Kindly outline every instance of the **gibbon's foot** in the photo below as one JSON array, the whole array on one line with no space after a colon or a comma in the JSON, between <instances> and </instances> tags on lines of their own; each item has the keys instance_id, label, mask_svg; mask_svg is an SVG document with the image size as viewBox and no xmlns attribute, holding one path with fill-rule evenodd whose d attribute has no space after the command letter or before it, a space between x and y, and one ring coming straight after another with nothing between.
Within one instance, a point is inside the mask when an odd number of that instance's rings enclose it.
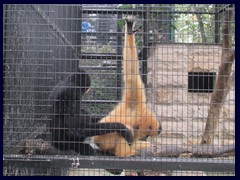
<instances>
[{"instance_id":1,"label":"gibbon's foot","mask_svg":"<svg viewBox=\"0 0 240 180\"><path fill-rule=\"evenodd\" d=\"M128 35L130 35L138 31L140 29L134 29L135 23L135 17L132 15L128 15L125 20L127 24L127 29Z\"/></svg>"}]
</instances>

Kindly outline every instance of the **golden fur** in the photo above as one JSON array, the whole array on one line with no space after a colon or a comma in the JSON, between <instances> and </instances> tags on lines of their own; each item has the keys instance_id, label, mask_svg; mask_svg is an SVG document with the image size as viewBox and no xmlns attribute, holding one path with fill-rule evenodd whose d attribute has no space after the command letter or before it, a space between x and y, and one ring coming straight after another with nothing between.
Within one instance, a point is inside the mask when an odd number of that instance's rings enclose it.
<instances>
[{"instance_id":1,"label":"golden fur","mask_svg":"<svg viewBox=\"0 0 240 180\"><path fill-rule=\"evenodd\" d=\"M149 136L153 137L158 135L160 133L161 127L160 123L157 119L154 112L151 111L147 106L146 97L145 92L144 85L139 74L139 65L137 52L137 48L135 43L135 39L134 20L134 16L129 16L126 18L125 31L125 38L123 64L124 78L125 88L123 89L123 93L121 102L105 117L99 121L100 123L107 122L118 122L123 124L127 127L133 131L134 142L130 147L125 139L118 134L117 133L113 133L94 137L94 142L99 146L100 150L109 152L119 157L126 157L133 156L138 154L138 150L144 149L152 145L149 142L141 140Z\"/></svg>"}]
</instances>

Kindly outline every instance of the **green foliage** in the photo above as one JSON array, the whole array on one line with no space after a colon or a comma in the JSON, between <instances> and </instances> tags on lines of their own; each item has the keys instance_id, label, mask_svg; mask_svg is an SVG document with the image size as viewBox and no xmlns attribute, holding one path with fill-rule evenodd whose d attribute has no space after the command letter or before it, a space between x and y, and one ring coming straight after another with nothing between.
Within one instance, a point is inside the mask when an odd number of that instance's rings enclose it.
<instances>
[{"instance_id":1,"label":"green foliage","mask_svg":"<svg viewBox=\"0 0 240 180\"><path fill-rule=\"evenodd\" d=\"M121 19L118 19L117 22L119 27L123 27L125 24L125 20Z\"/></svg>"},{"instance_id":2,"label":"green foliage","mask_svg":"<svg viewBox=\"0 0 240 180\"><path fill-rule=\"evenodd\" d=\"M201 43L202 41L201 33L199 29L199 22L195 13L189 13L187 14L177 14L179 15L175 18L175 22L176 30L175 29L176 37L176 42L193 43ZM205 43L211 43L209 44L215 43L215 18L214 14L210 14L204 13L199 15L202 17L202 21L204 30L204 33L206 37L207 42ZM214 12L216 7L212 4L197 4L199 5L191 4L185 5L179 4L181 5L175 5L175 10L178 11L182 11L203 12ZM221 37L222 31L222 20L223 16L224 15L220 14L219 21L220 22L219 27L220 31L219 32ZM233 41L235 41L235 33L234 29L235 23L234 21L232 26L233 36Z\"/></svg>"},{"instance_id":3,"label":"green foliage","mask_svg":"<svg viewBox=\"0 0 240 180\"><path fill-rule=\"evenodd\" d=\"M189 13L187 14L178 14L175 19L175 24L176 28L175 32L176 36L176 42L193 43L201 43L202 41L201 33L200 31L199 22L195 13ZM207 14L200 14L202 20L204 31L203 33L205 34L207 41L207 43L214 43L214 37L215 39L214 32L214 16L213 14L209 14L205 13ZM215 9L213 5L205 4L200 5L188 4L189 5L184 4L184 5L180 4L175 6L175 11L180 11L201 12L211 12Z\"/></svg>"},{"instance_id":4,"label":"green foliage","mask_svg":"<svg viewBox=\"0 0 240 180\"><path fill-rule=\"evenodd\" d=\"M119 9L133 9L133 4L123 4L119 6Z\"/></svg>"}]
</instances>

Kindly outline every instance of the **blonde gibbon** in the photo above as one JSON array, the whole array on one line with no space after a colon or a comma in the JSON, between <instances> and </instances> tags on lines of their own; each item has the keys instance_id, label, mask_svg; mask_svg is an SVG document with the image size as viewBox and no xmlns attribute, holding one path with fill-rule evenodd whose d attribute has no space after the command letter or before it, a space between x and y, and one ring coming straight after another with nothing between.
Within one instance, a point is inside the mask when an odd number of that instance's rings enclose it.
<instances>
[{"instance_id":1,"label":"blonde gibbon","mask_svg":"<svg viewBox=\"0 0 240 180\"><path fill-rule=\"evenodd\" d=\"M145 141L147 137L154 137L158 136L161 131L161 124L157 119L155 113L148 108L146 98L145 92L144 85L141 78L139 74L139 65L137 52L137 48L135 42L135 33L137 30L133 28L135 24L134 20L134 16L129 16L124 20L126 20L125 27L125 41L123 55L123 75L125 87L124 87L121 101L108 115L99 121L99 123L107 123L118 122L123 124L127 127L132 130L133 134L134 141L132 145L129 145L123 137L116 133L112 133L104 135L94 137L94 142L97 144L101 151L107 152L119 157L126 157L138 155L139 150L147 148L151 146L151 142Z\"/></svg>"}]
</instances>

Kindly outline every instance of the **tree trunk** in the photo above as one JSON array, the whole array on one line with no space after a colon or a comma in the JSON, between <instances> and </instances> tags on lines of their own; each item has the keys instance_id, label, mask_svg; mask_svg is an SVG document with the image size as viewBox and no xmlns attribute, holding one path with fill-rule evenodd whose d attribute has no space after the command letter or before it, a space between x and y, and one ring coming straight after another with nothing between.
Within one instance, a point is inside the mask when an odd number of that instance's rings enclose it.
<instances>
[{"instance_id":1,"label":"tree trunk","mask_svg":"<svg viewBox=\"0 0 240 180\"><path fill-rule=\"evenodd\" d=\"M206 34L205 36L204 26L203 22L202 17L198 12L198 9L196 5L194 3L193 7L196 12L197 12L196 15L198 20L199 26L199 30L201 34L202 42L202 43L206 43L207 41Z\"/></svg>"},{"instance_id":2,"label":"tree trunk","mask_svg":"<svg viewBox=\"0 0 240 180\"><path fill-rule=\"evenodd\" d=\"M235 52L232 48L232 39L231 24L233 15L233 11L231 10L226 10L225 13L223 25L223 39L222 50L221 63L218 71L218 75L215 86L214 91L211 97L210 107L208 112L207 123L206 121L205 131L202 138L201 144L212 144L214 140L214 133L216 130L217 126L219 123L219 118L222 107L228 94L230 89L229 84L231 71L235 56Z\"/></svg>"}]
</instances>

